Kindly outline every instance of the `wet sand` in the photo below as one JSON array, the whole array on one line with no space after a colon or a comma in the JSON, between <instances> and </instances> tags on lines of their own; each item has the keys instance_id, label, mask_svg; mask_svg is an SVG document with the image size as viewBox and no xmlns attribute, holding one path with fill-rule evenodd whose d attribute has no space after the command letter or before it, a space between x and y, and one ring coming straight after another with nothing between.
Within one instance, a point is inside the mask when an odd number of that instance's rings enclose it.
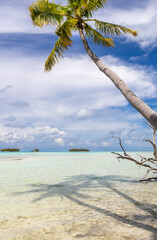
<instances>
[{"instance_id":1,"label":"wet sand","mask_svg":"<svg viewBox=\"0 0 157 240\"><path fill-rule=\"evenodd\" d=\"M63 176L55 182L49 176L45 176L47 171L49 175L48 169L45 169L44 175L40 179L29 178L29 183L24 179L22 183L17 187L13 186L5 191L0 187L1 199L1 208L0 239L5 240L69 240L73 239L96 240L137 240L157 240L157 183L139 183L137 177L130 176L136 171L129 166L129 174L120 175L116 175L115 172L119 172L120 168L112 172L107 172L104 174L99 170L89 174L90 170L83 171L84 167L82 161L82 170L71 172L68 177ZM24 163L28 165L28 160ZM33 169L33 174L35 174L35 169ZM18 164L22 164L20 160Z\"/></svg>"}]
</instances>

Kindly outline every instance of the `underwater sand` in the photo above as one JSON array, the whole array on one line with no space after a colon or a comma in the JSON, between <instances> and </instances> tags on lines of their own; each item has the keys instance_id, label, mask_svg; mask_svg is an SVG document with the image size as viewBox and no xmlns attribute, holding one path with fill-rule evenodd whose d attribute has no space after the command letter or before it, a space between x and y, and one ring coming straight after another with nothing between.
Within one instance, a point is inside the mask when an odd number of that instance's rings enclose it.
<instances>
[{"instance_id":1,"label":"underwater sand","mask_svg":"<svg viewBox=\"0 0 157 240\"><path fill-rule=\"evenodd\" d=\"M157 183L153 182L149 183L139 183L138 180L142 178L147 171L143 168L139 168L133 163L124 160L120 162L116 160L114 155L109 153L24 153L0 153L0 240L69 240L73 239L92 240L157 240ZM150 157L150 153L142 153L146 155Z\"/></svg>"}]
</instances>

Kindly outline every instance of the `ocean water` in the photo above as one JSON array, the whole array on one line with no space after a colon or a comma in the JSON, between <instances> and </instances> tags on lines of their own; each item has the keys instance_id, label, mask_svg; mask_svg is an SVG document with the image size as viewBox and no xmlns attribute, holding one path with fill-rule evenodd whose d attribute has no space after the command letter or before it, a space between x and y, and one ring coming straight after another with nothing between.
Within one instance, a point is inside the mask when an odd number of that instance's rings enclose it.
<instances>
[{"instance_id":1,"label":"ocean water","mask_svg":"<svg viewBox=\"0 0 157 240\"><path fill-rule=\"evenodd\" d=\"M112 234L112 239L122 239L128 235L129 239L136 239L131 232L136 228L138 229L137 234L138 239L155 239L157 228L157 183L139 183L138 180L143 178L146 172L145 168L140 168L135 164L126 160L118 161L115 155L108 152L89 152L85 153L51 152L27 153L23 152L15 153L0 153L0 239L7 240L20 239L47 239L62 239L75 239L75 235L84 234L77 224L84 221L84 224L88 222L87 230L92 227L94 223L101 228L101 223L105 221L109 222L107 230L103 228L97 232L82 239L110 239ZM121 227L122 228L118 235L112 231L114 226L114 232ZM144 156L151 156L150 152L142 152ZM106 238L100 238L104 233L105 230ZM45 226L50 229L46 234ZM137 153L129 153L135 156ZM102 219L106 213L105 220ZM94 218L97 223L93 222ZM130 230L125 230L129 227Z\"/></svg>"},{"instance_id":2,"label":"ocean water","mask_svg":"<svg viewBox=\"0 0 157 240\"><path fill-rule=\"evenodd\" d=\"M119 162L114 154L108 152L104 153L100 152L95 153L93 152L85 153L50 152L28 153L23 152L17 153L8 153L0 153L0 189L1 193L6 194L4 193L10 194L17 191L23 190L32 184L36 184L40 183L45 184L51 183L53 184L57 184L65 180L69 177L84 175L107 176L116 175L130 177L137 179L143 178L146 172L145 168L140 168L133 163L126 160L122 160ZM151 156L151 153L139 153L147 156ZM132 155L136 155L136 153L131 153Z\"/></svg>"}]
</instances>

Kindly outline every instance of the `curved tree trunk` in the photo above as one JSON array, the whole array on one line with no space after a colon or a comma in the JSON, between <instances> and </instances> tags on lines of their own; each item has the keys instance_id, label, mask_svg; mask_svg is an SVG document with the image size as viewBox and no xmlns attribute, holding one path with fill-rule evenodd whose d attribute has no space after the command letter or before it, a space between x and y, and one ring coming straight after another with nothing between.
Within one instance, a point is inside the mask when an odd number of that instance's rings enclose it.
<instances>
[{"instance_id":1,"label":"curved tree trunk","mask_svg":"<svg viewBox=\"0 0 157 240\"><path fill-rule=\"evenodd\" d=\"M111 80L115 85L122 93L129 102L138 112L142 114L145 119L157 130L157 113L154 111L145 103L134 94L128 87L120 77L107 66L93 53L88 44L86 40L84 35L83 30L81 27L78 27L79 33L85 49L87 53L89 56L97 66L101 72L102 71L107 77L109 77Z\"/></svg>"}]
</instances>

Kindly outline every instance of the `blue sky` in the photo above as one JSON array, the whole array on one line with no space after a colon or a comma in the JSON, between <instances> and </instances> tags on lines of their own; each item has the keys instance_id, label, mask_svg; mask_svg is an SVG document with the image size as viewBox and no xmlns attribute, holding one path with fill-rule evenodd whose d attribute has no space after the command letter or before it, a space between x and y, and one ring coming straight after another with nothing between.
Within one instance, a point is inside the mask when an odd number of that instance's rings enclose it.
<instances>
[{"instance_id":1,"label":"blue sky","mask_svg":"<svg viewBox=\"0 0 157 240\"><path fill-rule=\"evenodd\" d=\"M59 62L51 72L44 74L44 63L57 38L54 34L54 27L49 26L42 29L33 26L29 16L28 7L32 1L28 0L19 1L15 0L1 0L0 17L0 72L1 76L0 97L0 108L1 113L0 118L0 147L18 147L25 151L29 151L34 148L38 148L43 151L65 151L73 147L86 147L93 151L107 151L120 150L117 139L113 138L113 135L121 137L126 149L139 151L146 150L152 150L150 146L141 140L152 136L152 131L143 123L144 119L136 110L131 107L121 94L115 87L96 67L85 53L83 46L77 34L73 36L73 45L65 55L64 59ZM124 80L133 91L157 112L157 33L156 29L157 23L157 4L156 0L124 0L111 0L105 8L96 13L95 17L101 20L120 24L139 31L139 35L135 38L123 35L115 39L116 48L105 48L98 46L94 46L90 41L89 43L93 51ZM54 1L58 3L62 1Z\"/></svg>"}]
</instances>

